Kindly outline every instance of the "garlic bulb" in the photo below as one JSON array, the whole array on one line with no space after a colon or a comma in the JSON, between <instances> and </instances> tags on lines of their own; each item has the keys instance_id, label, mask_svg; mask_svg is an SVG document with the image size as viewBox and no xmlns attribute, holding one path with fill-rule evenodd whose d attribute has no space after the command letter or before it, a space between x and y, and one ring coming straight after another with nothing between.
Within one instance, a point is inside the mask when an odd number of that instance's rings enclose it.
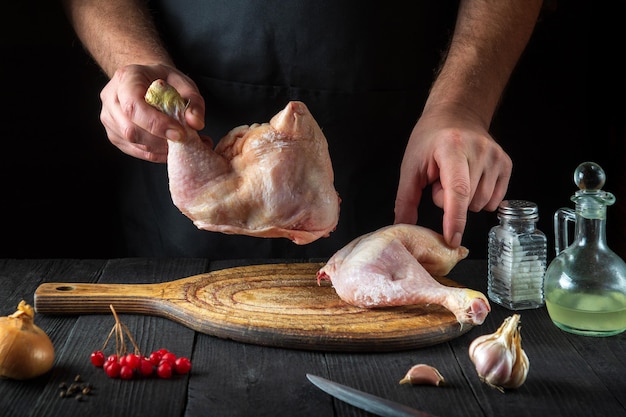
<instances>
[{"instance_id":1,"label":"garlic bulb","mask_svg":"<svg viewBox=\"0 0 626 417\"><path fill-rule=\"evenodd\" d=\"M495 333L477 337L469 346L469 355L476 368L478 375L483 382L503 392L505 388L518 388L525 382L529 368L529 360L521 345L521 338L519 322L521 317L518 313L506 318Z\"/></svg>"},{"instance_id":2,"label":"garlic bulb","mask_svg":"<svg viewBox=\"0 0 626 417\"><path fill-rule=\"evenodd\" d=\"M53 344L45 332L34 323L34 309L23 300L19 303L17 312L5 317L0 317L0 377L21 380L33 378L43 374L52 368L55 355Z\"/></svg>"}]
</instances>

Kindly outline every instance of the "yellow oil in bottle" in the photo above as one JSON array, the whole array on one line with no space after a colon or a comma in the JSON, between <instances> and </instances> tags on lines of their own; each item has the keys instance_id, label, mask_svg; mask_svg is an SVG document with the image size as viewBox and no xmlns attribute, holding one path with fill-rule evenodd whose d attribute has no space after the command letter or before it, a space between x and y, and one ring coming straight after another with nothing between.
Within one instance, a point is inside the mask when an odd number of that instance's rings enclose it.
<instances>
[{"instance_id":1,"label":"yellow oil in bottle","mask_svg":"<svg viewBox=\"0 0 626 417\"><path fill-rule=\"evenodd\" d=\"M554 289L545 295L546 307L555 325L563 330L576 334L592 336L609 336L621 333L626 330L626 294L619 292L614 292L599 294L580 293L564 291L560 289Z\"/></svg>"}]
</instances>

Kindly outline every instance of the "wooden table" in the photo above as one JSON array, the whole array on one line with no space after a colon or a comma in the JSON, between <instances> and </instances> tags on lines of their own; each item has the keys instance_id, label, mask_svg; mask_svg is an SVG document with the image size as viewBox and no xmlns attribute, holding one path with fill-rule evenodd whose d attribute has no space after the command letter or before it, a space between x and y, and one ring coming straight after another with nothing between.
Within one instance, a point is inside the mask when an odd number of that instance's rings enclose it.
<instances>
[{"instance_id":1,"label":"wooden table","mask_svg":"<svg viewBox=\"0 0 626 417\"><path fill-rule=\"evenodd\" d=\"M428 412L439 417L470 416L568 416L626 416L626 334L605 338L575 336L561 331L552 324L544 308L522 311L522 345L531 361L527 381L521 388L502 393L480 382L468 355L468 345L477 336L492 332L513 312L492 303L492 310L484 324L448 342L417 349L384 353L335 353L276 348L236 342L198 333L165 318L135 314L120 314L120 318L131 330L139 346L147 352L165 347L179 355L191 358L193 366L191 374L166 380L153 378L130 380L111 379L90 363L89 353L100 348L114 323L112 315L61 315L37 314L35 322L47 332L57 349L53 371L30 381L0 380L0 416L188 416L366 416L371 415L333 398L314 387L305 377L306 373L316 374ZM22 299L32 304L34 291L43 282L134 283L163 282L228 267L286 260L208 262L201 259L24 260L0 260L0 315L10 315ZM437 367L449 383L445 387L400 385L399 381L410 367L419 362ZM468 287L486 292L486 261L463 260L448 277ZM93 391L81 400L59 397L59 384L70 384L77 375L94 386Z\"/></svg>"}]
</instances>

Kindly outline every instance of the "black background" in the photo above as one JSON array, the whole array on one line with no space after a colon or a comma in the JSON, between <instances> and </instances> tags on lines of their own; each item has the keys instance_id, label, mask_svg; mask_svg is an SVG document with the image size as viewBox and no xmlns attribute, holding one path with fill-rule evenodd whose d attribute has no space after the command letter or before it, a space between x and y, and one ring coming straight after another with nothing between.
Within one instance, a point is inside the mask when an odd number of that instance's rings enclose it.
<instances>
[{"instance_id":1,"label":"black background","mask_svg":"<svg viewBox=\"0 0 626 417\"><path fill-rule=\"evenodd\" d=\"M0 28L0 75L3 102L0 113L2 202L0 210L0 258L105 258L125 256L115 243L118 227L116 212L117 166L124 155L109 143L99 119L100 104L99 93L107 80L77 42L62 12L60 2L39 1L34 3L14 2L5 6L4 23ZM503 139L503 145L515 163L507 198L532 200L540 204L539 228L547 234L551 248L553 243L552 213L561 206L573 206L569 199L576 189L572 180L573 171L580 162L591 160L599 163L607 173L606 190L616 194L619 203L609 208L607 234L611 247L624 257L626 253L626 169L624 165L626 143L623 18L626 14L626 1L575 1L553 1L539 23L529 45L510 82L492 126L493 137Z\"/></svg>"}]
</instances>

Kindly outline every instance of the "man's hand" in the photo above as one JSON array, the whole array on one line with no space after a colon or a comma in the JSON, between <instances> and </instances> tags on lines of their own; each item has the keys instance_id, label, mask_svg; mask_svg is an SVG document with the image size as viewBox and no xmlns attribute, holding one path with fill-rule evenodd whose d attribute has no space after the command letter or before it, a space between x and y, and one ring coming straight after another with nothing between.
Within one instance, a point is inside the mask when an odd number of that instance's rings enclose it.
<instances>
[{"instance_id":1,"label":"man's hand","mask_svg":"<svg viewBox=\"0 0 626 417\"><path fill-rule=\"evenodd\" d=\"M444 109L434 109L422 115L412 132L404 155L395 205L395 223L416 224L418 217L418 207L425 187L432 184L432 197L435 204L444 210L443 221L443 236L451 247L458 247L461 242L466 223L468 209L474 212L482 210L494 211L505 196L512 171L512 160L488 133L478 118L462 108L448 107Z\"/></svg>"},{"instance_id":2,"label":"man's hand","mask_svg":"<svg viewBox=\"0 0 626 417\"><path fill-rule=\"evenodd\" d=\"M148 161L162 163L167 162L167 139L175 141L184 139L184 127L174 119L159 111L145 102L144 97L149 85L156 79L161 78L177 89L184 98L189 100L189 105L185 113L185 119L188 126L195 130L201 130L204 126L204 102L194 82L179 71L171 67L163 65L128 65L117 70L109 82L101 92L102 108L100 117L111 143L128 155Z\"/></svg>"},{"instance_id":3,"label":"man's hand","mask_svg":"<svg viewBox=\"0 0 626 417\"><path fill-rule=\"evenodd\" d=\"M495 210L506 194L512 170L512 160L488 133L489 125L510 76L531 35L542 4L542 0L520 0L501 2L492 2L481 0L461 0L455 28L446 56L428 96L422 115L411 133L402 164L395 206L395 222L415 224L423 190L428 184L432 185L433 202L443 209L443 234L446 241L452 247L460 246L467 219L467 211Z\"/></svg>"}]
</instances>

